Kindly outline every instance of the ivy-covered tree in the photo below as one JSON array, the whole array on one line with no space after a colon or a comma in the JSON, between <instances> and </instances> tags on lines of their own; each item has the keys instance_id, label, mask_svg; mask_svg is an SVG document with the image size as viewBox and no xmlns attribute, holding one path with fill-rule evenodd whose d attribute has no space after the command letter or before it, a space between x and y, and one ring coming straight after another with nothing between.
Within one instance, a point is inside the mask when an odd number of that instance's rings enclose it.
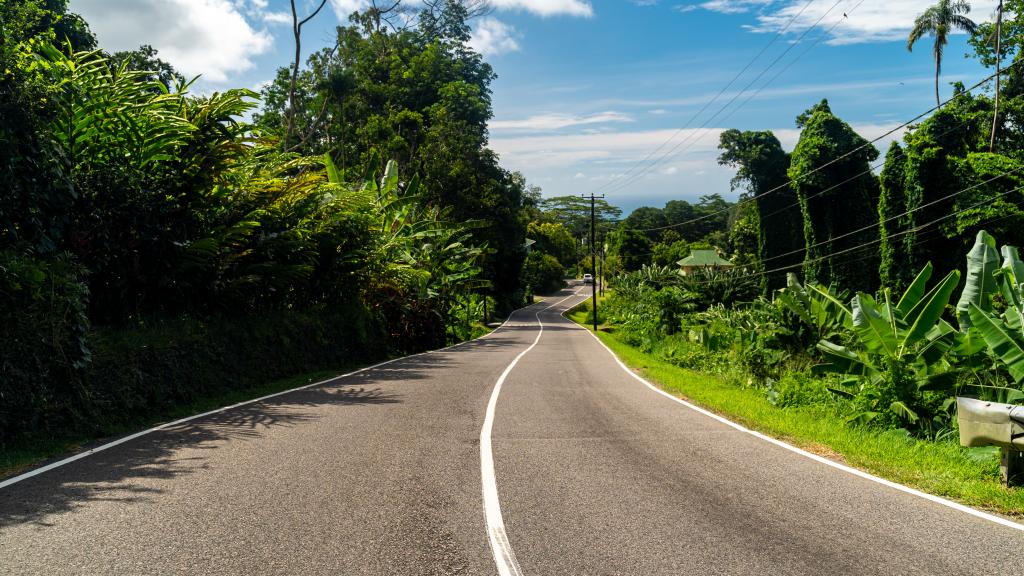
<instances>
[{"instance_id":1,"label":"ivy-covered tree","mask_svg":"<svg viewBox=\"0 0 1024 576\"><path fill-rule=\"evenodd\" d=\"M827 101L823 100L798 118L797 125L803 129L792 155L788 175L800 203L806 249L804 271L808 280L827 284L832 282L861 291L873 291L877 283L873 274L865 274L863 270L877 270L877 247L857 252L857 247L877 239L878 181L871 171L869 163L877 158L879 152L848 125L832 113Z\"/></svg>"},{"instance_id":2,"label":"ivy-covered tree","mask_svg":"<svg viewBox=\"0 0 1024 576\"><path fill-rule=\"evenodd\" d=\"M907 209L908 204L905 189L905 154L903 148L896 142L892 142L886 156L886 160L880 175L880 196L878 208L880 223L880 276L881 284L891 288L896 293L901 293L913 279L912 250L913 237L906 232L913 228L914 215L901 216Z\"/></svg>"},{"instance_id":3,"label":"ivy-covered tree","mask_svg":"<svg viewBox=\"0 0 1024 576\"><path fill-rule=\"evenodd\" d=\"M768 290L783 287L786 282L787 266L797 265L803 258L802 249L804 245L800 206L794 191L788 184L787 170L790 163L789 155L783 150L779 141L770 131L741 131L733 129L721 133L719 147L722 151L718 160L720 164L735 168L737 172L731 183L732 189L743 188L753 197L756 210L750 221L757 229L757 255L764 264L763 270L782 269L778 272L768 275L763 279L762 288Z\"/></svg>"}]
</instances>

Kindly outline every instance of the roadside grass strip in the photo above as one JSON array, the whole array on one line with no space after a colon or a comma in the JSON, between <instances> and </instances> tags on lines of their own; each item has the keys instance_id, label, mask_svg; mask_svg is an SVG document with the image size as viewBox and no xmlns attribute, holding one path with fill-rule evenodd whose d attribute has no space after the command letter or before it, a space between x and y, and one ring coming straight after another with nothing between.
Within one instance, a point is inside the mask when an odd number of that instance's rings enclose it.
<instances>
[{"instance_id":1,"label":"roadside grass strip","mask_svg":"<svg viewBox=\"0 0 1024 576\"><path fill-rule=\"evenodd\" d=\"M718 376L694 372L660 360L620 341L612 334L600 331L598 339L635 373L657 385L661 390L726 418L737 424L799 448L817 457L877 476L881 479L932 495L950 499L967 506L1003 515L1018 521L1024 520L1024 488L1005 488L998 480L998 464L991 456L981 457L953 441L937 442L912 438L898 431L884 431L846 424L841 414L826 407L779 408L769 403L763 391L737 386ZM572 320L583 325L587 312L578 308L566 315ZM1024 530L1024 526L1011 522L1012 527Z\"/></svg>"}]
</instances>

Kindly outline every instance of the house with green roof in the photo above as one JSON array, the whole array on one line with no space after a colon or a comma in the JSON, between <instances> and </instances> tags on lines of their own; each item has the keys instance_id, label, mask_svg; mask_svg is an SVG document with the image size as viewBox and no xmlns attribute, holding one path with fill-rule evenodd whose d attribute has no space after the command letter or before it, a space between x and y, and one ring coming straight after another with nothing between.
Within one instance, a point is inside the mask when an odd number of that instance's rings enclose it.
<instances>
[{"instance_id":1,"label":"house with green roof","mask_svg":"<svg viewBox=\"0 0 1024 576\"><path fill-rule=\"evenodd\" d=\"M720 257L715 250L692 250L689 256L677 262L682 269L683 275L688 275L698 270L721 269L734 267L733 263Z\"/></svg>"}]
</instances>

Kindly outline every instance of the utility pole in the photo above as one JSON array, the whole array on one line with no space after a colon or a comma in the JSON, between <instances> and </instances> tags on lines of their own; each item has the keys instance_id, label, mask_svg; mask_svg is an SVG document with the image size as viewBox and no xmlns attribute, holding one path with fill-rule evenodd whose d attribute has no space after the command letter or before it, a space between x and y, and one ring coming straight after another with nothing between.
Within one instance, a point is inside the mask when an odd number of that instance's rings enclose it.
<instances>
[{"instance_id":1,"label":"utility pole","mask_svg":"<svg viewBox=\"0 0 1024 576\"><path fill-rule=\"evenodd\" d=\"M1003 2L1000 0L998 6L995 33L996 71L995 78L995 98L994 113L990 139L990 145L989 149L990 153L994 151L996 132L998 121L1000 91L1001 41Z\"/></svg>"},{"instance_id":2,"label":"utility pole","mask_svg":"<svg viewBox=\"0 0 1024 576\"><path fill-rule=\"evenodd\" d=\"M593 316L593 327L595 334L598 330L598 314L597 287L598 277L596 259L596 199L603 199L604 195L597 196L591 194L581 196L585 199L589 199L591 203L591 227L590 240L591 262L592 290Z\"/></svg>"}]
</instances>

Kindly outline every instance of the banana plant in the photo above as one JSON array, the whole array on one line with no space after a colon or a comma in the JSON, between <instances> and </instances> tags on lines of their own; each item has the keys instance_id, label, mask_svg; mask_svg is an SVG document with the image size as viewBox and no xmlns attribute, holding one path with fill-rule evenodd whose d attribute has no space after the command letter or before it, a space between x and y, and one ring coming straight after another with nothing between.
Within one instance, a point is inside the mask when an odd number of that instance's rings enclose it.
<instances>
[{"instance_id":1,"label":"banana plant","mask_svg":"<svg viewBox=\"0 0 1024 576\"><path fill-rule=\"evenodd\" d=\"M816 340L831 339L838 334L853 328L853 317L851 309L845 302L848 297L848 292L839 290L832 286L827 287L815 284L801 285L795 274L789 273L787 277L787 287L776 291L776 300L784 309L788 310L813 331Z\"/></svg>"},{"instance_id":2,"label":"banana plant","mask_svg":"<svg viewBox=\"0 0 1024 576\"><path fill-rule=\"evenodd\" d=\"M966 332L972 325L972 318L968 311L972 305L985 311L991 310L991 299L997 288L994 271L1000 268L999 254L996 250L996 242L994 238L983 230L978 232L975 243L967 256L967 277L964 289L961 294L956 307L961 331Z\"/></svg>"},{"instance_id":3,"label":"banana plant","mask_svg":"<svg viewBox=\"0 0 1024 576\"><path fill-rule=\"evenodd\" d=\"M933 270L930 262L921 271L897 302L892 302L889 291L883 291L879 302L865 293L858 293L851 301L852 327L855 344L847 347L823 339L816 346L827 362L816 367L817 372L834 373L848 376L838 386L830 389L836 394L853 400L857 411L852 419L864 423L877 419L913 428L930 426L926 413L930 408L924 397L927 391L952 391L959 368L947 361L946 354L957 342L958 332L941 317L959 282L960 271L951 272L929 290L927 285Z\"/></svg>"},{"instance_id":4,"label":"banana plant","mask_svg":"<svg viewBox=\"0 0 1024 576\"><path fill-rule=\"evenodd\" d=\"M967 302L967 316L970 322L979 332L992 355L1005 365L1014 381L1019 384L1024 380L1024 264L1019 257L1017 248L1010 246L1003 246L1001 252L1003 256L1002 266L997 269L986 269L987 277L979 280L978 284L984 281L984 287L971 286L970 277L965 293L970 289L975 293L980 292L982 296ZM996 314L991 303L992 295L997 290L1005 301L1006 309L1000 314ZM979 235L979 244L982 240L982 231ZM994 239L989 245L994 248Z\"/></svg>"}]
</instances>

